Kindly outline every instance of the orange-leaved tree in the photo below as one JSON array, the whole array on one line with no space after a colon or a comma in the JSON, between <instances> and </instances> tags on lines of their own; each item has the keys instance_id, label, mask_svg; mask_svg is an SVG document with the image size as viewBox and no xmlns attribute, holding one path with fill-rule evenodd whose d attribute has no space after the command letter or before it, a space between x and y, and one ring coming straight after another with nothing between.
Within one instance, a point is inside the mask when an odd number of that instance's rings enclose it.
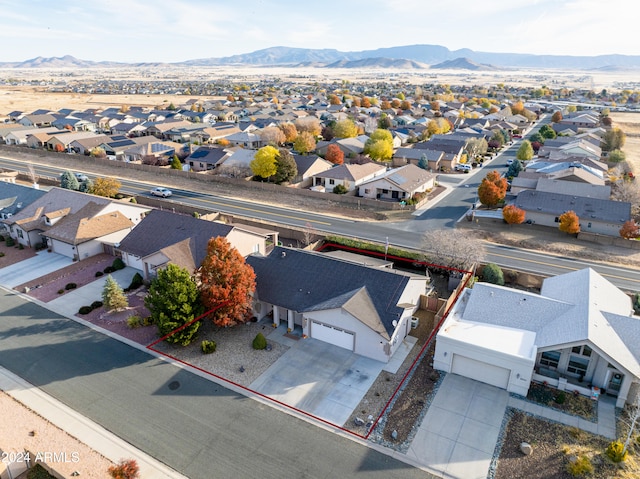
<instances>
[{"instance_id":1,"label":"orange-leaved tree","mask_svg":"<svg viewBox=\"0 0 640 479\"><path fill-rule=\"evenodd\" d=\"M246 322L250 316L252 295L255 290L255 273L242 256L224 237L214 237L209 240L207 247L207 254L200 267L197 271L197 277L202 301L207 311L219 307L210 317L215 325L223 327Z\"/></svg>"},{"instance_id":2,"label":"orange-leaved tree","mask_svg":"<svg viewBox=\"0 0 640 479\"><path fill-rule=\"evenodd\" d=\"M498 171L494 170L486 175L486 176L482 181L478 188L478 197L481 203L489 207L494 207L505 198L508 184L506 178L501 177Z\"/></svg>"},{"instance_id":3,"label":"orange-leaved tree","mask_svg":"<svg viewBox=\"0 0 640 479\"><path fill-rule=\"evenodd\" d=\"M640 226L633 220L627 220L620 229L619 233L622 238L629 239L635 239L640 237Z\"/></svg>"},{"instance_id":4,"label":"orange-leaved tree","mask_svg":"<svg viewBox=\"0 0 640 479\"><path fill-rule=\"evenodd\" d=\"M344 158L344 154L338 145L334 144L330 144L327 148L325 158L328 161L336 165L343 164Z\"/></svg>"},{"instance_id":5,"label":"orange-leaved tree","mask_svg":"<svg viewBox=\"0 0 640 479\"><path fill-rule=\"evenodd\" d=\"M579 219L578 215L574 211L570 210L559 216L559 230L564 232L568 234L576 234L580 232L580 228Z\"/></svg>"},{"instance_id":6,"label":"orange-leaved tree","mask_svg":"<svg viewBox=\"0 0 640 479\"><path fill-rule=\"evenodd\" d=\"M504 207L502 211L503 219L509 224L520 224L524 222L526 214L525 211L512 204Z\"/></svg>"}]
</instances>

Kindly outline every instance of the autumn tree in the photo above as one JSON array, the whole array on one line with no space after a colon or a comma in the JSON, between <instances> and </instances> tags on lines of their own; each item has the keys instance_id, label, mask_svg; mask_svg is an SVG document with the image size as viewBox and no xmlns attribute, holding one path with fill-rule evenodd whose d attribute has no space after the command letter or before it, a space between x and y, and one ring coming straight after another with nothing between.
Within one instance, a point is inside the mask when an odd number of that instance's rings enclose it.
<instances>
[{"instance_id":1,"label":"autumn tree","mask_svg":"<svg viewBox=\"0 0 640 479\"><path fill-rule=\"evenodd\" d=\"M61 188L73 190L75 191L79 190L79 183L76 177L72 172L67 170L63 172L60 178L61 184Z\"/></svg>"},{"instance_id":2,"label":"autumn tree","mask_svg":"<svg viewBox=\"0 0 640 479\"><path fill-rule=\"evenodd\" d=\"M519 208L513 204L511 204L504 207L502 211L504 221L509 224L522 224L525 220L526 215L525 211Z\"/></svg>"},{"instance_id":3,"label":"autumn tree","mask_svg":"<svg viewBox=\"0 0 640 479\"><path fill-rule=\"evenodd\" d=\"M485 254L485 250L482 242L471 235L461 234L460 231L451 229L442 229L438 230L430 230L425 233L422 240L422 248L424 252L425 260L431 263L457 269L466 270L470 270L474 264L482 260Z\"/></svg>"},{"instance_id":4,"label":"autumn tree","mask_svg":"<svg viewBox=\"0 0 640 479\"><path fill-rule=\"evenodd\" d=\"M107 177L105 178L96 178L90 192L92 194L109 198L115 197L119 191L121 185L120 181L114 178Z\"/></svg>"},{"instance_id":5,"label":"autumn tree","mask_svg":"<svg viewBox=\"0 0 640 479\"><path fill-rule=\"evenodd\" d=\"M533 157L533 149L530 140L523 140L521 145L518 150L516 154L516 158L521 161L525 162L531 160Z\"/></svg>"},{"instance_id":6,"label":"autumn tree","mask_svg":"<svg viewBox=\"0 0 640 479\"><path fill-rule=\"evenodd\" d=\"M317 117L311 116L305 116L307 117L302 117L295 120L294 124L296 128L298 133L305 132L309 132L313 137L319 136L322 130L321 126L320 121Z\"/></svg>"},{"instance_id":7,"label":"autumn tree","mask_svg":"<svg viewBox=\"0 0 640 479\"><path fill-rule=\"evenodd\" d=\"M554 112L551 118L551 122L555 123L559 123L563 118L562 113L560 110L558 110Z\"/></svg>"},{"instance_id":8,"label":"autumn tree","mask_svg":"<svg viewBox=\"0 0 640 479\"><path fill-rule=\"evenodd\" d=\"M326 152L325 159L335 165L343 164L344 158L344 154L338 145L334 144L330 144L327 148Z\"/></svg>"},{"instance_id":9,"label":"autumn tree","mask_svg":"<svg viewBox=\"0 0 640 479\"><path fill-rule=\"evenodd\" d=\"M99 158L103 158L103 159L107 157L107 155L104 149L104 148L99 147L95 147L90 150L90 157Z\"/></svg>"},{"instance_id":10,"label":"autumn tree","mask_svg":"<svg viewBox=\"0 0 640 479\"><path fill-rule=\"evenodd\" d=\"M277 146L282 144L286 142L286 137L283 131L279 128L274 126L275 127L268 127L264 128L258 132L258 134L263 142L270 145Z\"/></svg>"},{"instance_id":11,"label":"autumn tree","mask_svg":"<svg viewBox=\"0 0 640 479\"><path fill-rule=\"evenodd\" d=\"M358 136L358 130L354 122L350 119L346 119L337 122L333 127L333 131L336 138L350 138Z\"/></svg>"},{"instance_id":12,"label":"autumn tree","mask_svg":"<svg viewBox=\"0 0 640 479\"><path fill-rule=\"evenodd\" d=\"M483 155L487 152L488 148L488 144L485 138L472 138L466 143L465 150L472 159L479 155Z\"/></svg>"},{"instance_id":13,"label":"autumn tree","mask_svg":"<svg viewBox=\"0 0 640 479\"><path fill-rule=\"evenodd\" d=\"M478 188L478 197L481 203L489 207L494 207L505 198L508 185L506 178L501 177L499 172L494 170L486 175L486 176L482 181Z\"/></svg>"},{"instance_id":14,"label":"autumn tree","mask_svg":"<svg viewBox=\"0 0 640 479\"><path fill-rule=\"evenodd\" d=\"M255 273L238 251L223 237L216 237L209 240L206 256L197 272L197 279L200 285L201 299L207 311L218 307L210 316L215 325L224 327L246 322L250 316L252 295L255 289Z\"/></svg>"},{"instance_id":15,"label":"autumn tree","mask_svg":"<svg viewBox=\"0 0 640 479\"><path fill-rule=\"evenodd\" d=\"M629 239L636 239L640 237L640 226L633 220L627 220L620 229L619 233L622 238Z\"/></svg>"},{"instance_id":16,"label":"autumn tree","mask_svg":"<svg viewBox=\"0 0 640 479\"><path fill-rule=\"evenodd\" d=\"M290 181L295 178L298 172L297 169L297 165L292 154L286 149L280 147L276 160L276 172L274 176L274 182L277 184L281 184Z\"/></svg>"},{"instance_id":17,"label":"autumn tree","mask_svg":"<svg viewBox=\"0 0 640 479\"><path fill-rule=\"evenodd\" d=\"M365 96L365 97L362 98L361 102L361 106L364 108L370 108L371 106L371 102L369 98Z\"/></svg>"},{"instance_id":18,"label":"autumn tree","mask_svg":"<svg viewBox=\"0 0 640 479\"><path fill-rule=\"evenodd\" d=\"M623 131L615 127L607 131L606 131L602 138L601 142L601 146L603 151L611 151L623 148L626 140L626 136Z\"/></svg>"},{"instance_id":19,"label":"autumn tree","mask_svg":"<svg viewBox=\"0 0 640 479\"><path fill-rule=\"evenodd\" d=\"M128 300L122 288L110 274L106 278L102 293L102 298L104 306L107 311L120 311L126 309L128 306Z\"/></svg>"},{"instance_id":20,"label":"autumn tree","mask_svg":"<svg viewBox=\"0 0 640 479\"><path fill-rule=\"evenodd\" d=\"M391 103L387 100L383 100L380 104L380 108L383 110L387 110L391 108Z\"/></svg>"},{"instance_id":21,"label":"autumn tree","mask_svg":"<svg viewBox=\"0 0 640 479\"><path fill-rule=\"evenodd\" d=\"M513 115L523 114L525 108L523 102L519 100L519 101L514 102L510 107Z\"/></svg>"},{"instance_id":22,"label":"autumn tree","mask_svg":"<svg viewBox=\"0 0 640 479\"><path fill-rule=\"evenodd\" d=\"M254 158L249 165L254 175L264 179L268 178L275 174L277 170L276 162L276 158L279 152L276 148L270 145L268 145L256 151Z\"/></svg>"},{"instance_id":23,"label":"autumn tree","mask_svg":"<svg viewBox=\"0 0 640 479\"><path fill-rule=\"evenodd\" d=\"M285 137L284 143L293 143L298 135L297 127L292 123L286 122L288 123L283 123L279 125L279 129L280 128Z\"/></svg>"},{"instance_id":24,"label":"autumn tree","mask_svg":"<svg viewBox=\"0 0 640 479\"><path fill-rule=\"evenodd\" d=\"M109 466L108 471L109 474L112 479L139 479L140 476L139 467L136 460L132 459L122 459L118 464Z\"/></svg>"},{"instance_id":25,"label":"autumn tree","mask_svg":"<svg viewBox=\"0 0 640 479\"><path fill-rule=\"evenodd\" d=\"M341 103L340 98L335 94L330 94L328 98L330 106L331 105L340 105Z\"/></svg>"},{"instance_id":26,"label":"autumn tree","mask_svg":"<svg viewBox=\"0 0 640 479\"><path fill-rule=\"evenodd\" d=\"M365 145L364 153L369 155L372 159L384 161L391 159L393 152L393 138L391 132L385 129L376 129L370 136Z\"/></svg>"},{"instance_id":27,"label":"autumn tree","mask_svg":"<svg viewBox=\"0 0 640 479\"><path fill-rule=\"evenodd\" d=\"M204 312L201 302L197 284L189 271L176 265L169 263L166 268L159 269L156 278L152 281L147 295L144 300L145 306L149 309L153 323L157 325L159 334L163 337L178 328L192 321ZM189 344L195 339L201 323L198 321L166 338L167 342L185 346Z\"/></svg>"},{"instance_id":28,"label":"autumn tree","mask_svg":"<svg viewBox=\"0 0 640 479\"><path fill-rule=\"evenodd\" d=\"M622 151L618 149L615 149L609 153L608 158L607 156L608 161L614 163L618 163L622 162L626 160L626 154Z\"/></svg>"},{"instance_id":29,"label":"autumn tree","mask_svg":"<svg viewBox=\"0 0 640 479\"><path fill-rule=\"evenodd\" d=\"M580 232L579 218L575 212L571 210L559 215L559 230L564 232L568 234L576 234Z\"/></svg>"},{"instance_id":30,"label":"autumn tree","mask_svg":"<svg viewBox=\"0 0 640 479\"><path fill-rule=\"evenodd\" d=\"M312 136L309 132L303 131L298 136L294 142L293 146L294 150L301 154L305 154L311 151L315 150L316 145L316 141L313 135Z\"/></svg>"}]
</instances>

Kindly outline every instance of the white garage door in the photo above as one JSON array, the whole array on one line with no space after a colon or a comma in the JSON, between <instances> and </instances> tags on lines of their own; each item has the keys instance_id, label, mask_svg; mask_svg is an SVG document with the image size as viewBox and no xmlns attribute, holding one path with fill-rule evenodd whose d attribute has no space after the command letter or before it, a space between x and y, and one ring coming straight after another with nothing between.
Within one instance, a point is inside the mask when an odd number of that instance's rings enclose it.
<instances>
[{"instance_id":1,"label":"white garage door","mask_svg":"<svg viewBox=\"0 0 640 479\"><path fill-rule=\"evenodd\" d=\"M312 321L311 337L352 351L354 350L355 338L355 334L342 329L320 323L316 321Z\"/></svg>"},{"instance_id":2,"label":"white garage door","mask_svg":"<svg viewBox=\"0 0 640 479\"><path fill-rule=\"evenodd\" d=\"M480 361L457 355L453 356L452 372L460 375L466 377L495 386L500 388L507 389L510 374L510 370Z\"/></svg>"}]
</instances>

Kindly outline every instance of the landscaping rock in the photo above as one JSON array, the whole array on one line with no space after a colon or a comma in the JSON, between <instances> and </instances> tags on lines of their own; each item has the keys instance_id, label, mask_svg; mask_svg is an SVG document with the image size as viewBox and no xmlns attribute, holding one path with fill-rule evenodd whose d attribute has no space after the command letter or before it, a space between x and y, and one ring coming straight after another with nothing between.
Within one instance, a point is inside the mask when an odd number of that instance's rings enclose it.
<instances>
[{"instance_id":1,"label":"landscaping rock","mask_svg":"<svg viewBox=\"0 0 640 479\"><path fill-rule=\"evenodd\" d=\"M520 449L523 454L528 456L532 454L533 450L532 446L528 443L526 442L522 442L520 445Z\"/></svg>"},{"instance_id":2,"label":"landscaping rock","mask_svg":"<svg viewBox=\"0 0 640 479\"><path fill-rule=\"evenodd\" d=\"M391 434L392 439L396 440L398 436L398 434L397 430L393 430Z\"/></svg>"},{"instance_id":3,"label":"landscaping rock","mask_svg":"<svg viewBox=\"0 0 640 479\"><path fill-rule=\"evenodd\" d=\"M354 420L354 424L357 426L363 426L365 424L364 420L358 417L355 417Z\"/></svg>"}]
</instances>

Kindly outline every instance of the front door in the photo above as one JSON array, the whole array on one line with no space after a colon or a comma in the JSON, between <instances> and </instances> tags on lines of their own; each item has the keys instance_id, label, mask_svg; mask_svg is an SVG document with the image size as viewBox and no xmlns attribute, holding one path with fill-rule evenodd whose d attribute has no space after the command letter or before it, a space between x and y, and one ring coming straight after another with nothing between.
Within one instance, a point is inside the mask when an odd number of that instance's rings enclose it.
<instances>
[{"instance_id":1,"label":"front door","mask_svg":"<svg viewBox=\"0 0 640 479\"><path fill-rule=\"evenodd\" d=\"M622 383L624 379L624 374L617 372L613 372L610 379L609 383L606 389L607 393L614 396L618 396Z\"/></svg>"}]
</instances>

